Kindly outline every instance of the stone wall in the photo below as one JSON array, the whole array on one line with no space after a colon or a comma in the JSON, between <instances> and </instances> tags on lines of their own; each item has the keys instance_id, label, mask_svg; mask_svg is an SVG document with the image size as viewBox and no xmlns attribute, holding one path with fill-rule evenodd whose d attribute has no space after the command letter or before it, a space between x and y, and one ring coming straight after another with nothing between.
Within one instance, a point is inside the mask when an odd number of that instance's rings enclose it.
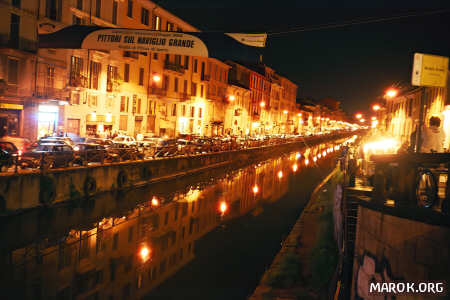
<instances>
[{"instance_id":1,"label":"stone wall","mask_svg":"<svg viewBox=\"0 0 450 300\"><path fill-rule=\"evenodd\" d=\"M381 211L359 205L353 269L352 299L371 299L375 296L368 294L369 280L375 280L381 282L388 282L392 280L421 281L428 280L445 280L448 284L450 280L450 228L446 226L431 225L415 220L394 216ZM415 295L413 299L435 299L429 295ZM407 297L406 295L397 298Z\"/></svg>"}]
</instances>

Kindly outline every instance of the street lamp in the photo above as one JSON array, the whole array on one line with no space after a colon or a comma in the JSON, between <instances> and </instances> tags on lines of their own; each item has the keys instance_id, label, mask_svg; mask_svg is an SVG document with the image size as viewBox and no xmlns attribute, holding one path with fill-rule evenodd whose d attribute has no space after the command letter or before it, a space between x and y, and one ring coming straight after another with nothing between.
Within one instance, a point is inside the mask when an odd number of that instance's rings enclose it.
<instances>
[{"instance_id":1,"label":"street lamp","mask_svg":"<svg viewBox=\"0 0 450 300\"><path fill-rule=\"evenodd\" d=\"M381 109L381 106L378 104L376 104L372 106L372 108L375 112Z\"/></svg>"},{"instance_id":2,"label":"street lamp","mask_svg":"<svg viewBox=\"0 0 450 300\"><path fill-rule=\"evenodd\" d=\"M362 118L362 114L360 113L359 113L354 116L358 119L361 119Z\"/></svg>"},{"instance_id":3,"label":"street lamp","mask_svg":"<svg viewBox=\"0 0 450 300\"><path fill-rule=\"evenodd\" d=\"M378 119L374 116L370 119L373 121L377 120Z\"/></svg>"},{"instance_id":4,"label":"street lamp","mask_svg":"<svg viewBox=\"0 0 450 300\"><path fill-rule=\"evenodd\" d=\"M265 102L263 101L260 102L260 107L263 107L261 108L265 107Z\"/></svg>"},{"instance_id":5,"label":"street lamp","mask_svg":"<svg viewBox=\"0 0 450 300\"><path fill-rule=\"evenodd\" d=\"M388 89L386 92L385 96L388 98L393 98L397 96L398 92L398 90L391 88L392 89Z\"/></svg>"},{"instance_id":6,"label":"street lamp","mask_svg":"<svg viewBox=\"0 0 450 300\"><path fill-rule=\"evenodd\" d=\"M359 122L364 123L365 121L365 119L363 118L359 120L361 121Z\"/></svg>"},{"instance_id":7,"label":"street lamp","mask_svg":"<svg viewBox=\"0 0 450 300\"><path fill-rule=\"evenodd\" d=\"M228 97L229 101L234 101L235 100L235 96L233 95L229 95Z\"/></svg>"},{"instance_id":8,"label":"street lamp","mask_svg":"<svg viewBox=\"0 0 450 300\"><path fill-rule=\"evenodd\" d=\"M161 78L159 75L155 74L152 78L154 82L158 82L162 79Z\"/></svg>"}]
</instances>

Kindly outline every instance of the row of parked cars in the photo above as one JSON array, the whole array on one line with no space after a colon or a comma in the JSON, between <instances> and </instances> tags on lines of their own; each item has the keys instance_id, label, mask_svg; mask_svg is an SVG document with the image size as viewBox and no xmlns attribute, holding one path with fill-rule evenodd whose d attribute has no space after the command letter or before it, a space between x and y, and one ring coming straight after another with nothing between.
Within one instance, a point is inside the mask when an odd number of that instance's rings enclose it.
<instances>
[{"instance_id":1,"label":"row of parked cars","mask_svg":"<svg viewBox=\"0 0 450 300\"><path fill-rule=\"evenodd\" d=\"M131 160L150 159L180 155L190 155L203 153L214 152L258 146L270 143L277 143L291 137L280 136L276 137L217 137L211 138L189 135L175 139L142 136L138 141L129 136L119 136L112 139L98 138L81 138L74 140L68 137L44 137L33 143L25 138L15 137L6 137L0 138L0 167L2 172L13 166L19 168L52 168L69 167L75 165L87 165L91 163L117 162Z\"/></svg>"}]
</instances>

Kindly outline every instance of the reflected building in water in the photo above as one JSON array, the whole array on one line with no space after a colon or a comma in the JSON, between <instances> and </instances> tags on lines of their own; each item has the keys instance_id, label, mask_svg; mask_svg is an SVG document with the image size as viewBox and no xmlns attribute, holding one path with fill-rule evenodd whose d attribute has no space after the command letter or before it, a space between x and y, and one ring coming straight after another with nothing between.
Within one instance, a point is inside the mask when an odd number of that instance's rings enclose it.
<instances>
[{"instance_id":1,"label":"reflected building in water","mask_svg":"<svg viewBox=\"0 0 450 300\"><path fill-rule=\"evenodd\" d=\"M264 204L276 201L288 192L290 185L295 184L293 165L298 165L298 172L305 168L305 158L312 162L312 157L334 148L334 145L321 145L304 151L300 154L294 153L234 171L224 171L226 175L203 184L192 185L176 191L170 183L160 186L159 191L151 186L141 192L121 195L115 199L111 196L105 203L128 201L136 204L120 209L113 214L106 214L106 207L96 203L94 221L81 222L69 230L60 229L54 226L43 227L35 231L34 242L11 248L13 242L11 237L2 251L3 289L13 299L140 299L195 258L195 242L223 222L252 212L256 214L261 213ZM79 217L84 220L84 214Z\"/></svg>"}]
</instances>

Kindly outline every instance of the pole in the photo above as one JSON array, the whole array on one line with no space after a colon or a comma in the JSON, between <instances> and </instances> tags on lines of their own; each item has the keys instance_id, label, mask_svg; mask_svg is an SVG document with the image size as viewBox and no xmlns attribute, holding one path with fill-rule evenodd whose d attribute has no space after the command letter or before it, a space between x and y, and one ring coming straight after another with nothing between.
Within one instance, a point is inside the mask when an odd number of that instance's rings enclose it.
<instances>
[{"instance_id":1,"label":"pole","mask_svg":"<svg viewBox=\"0 0 450 300\"><path fill-rule=\"evenodd\" d=\"M419 119L419 122L418 127L416 131L415 144L415 152L418 153L420 152L421 145L422 143L421 138L422 132L422 128L424 121L423 119L425 101L426 95L426 90L425 86L422 90L422 92L420 100Z\"/></svg>"}]
</instances>

